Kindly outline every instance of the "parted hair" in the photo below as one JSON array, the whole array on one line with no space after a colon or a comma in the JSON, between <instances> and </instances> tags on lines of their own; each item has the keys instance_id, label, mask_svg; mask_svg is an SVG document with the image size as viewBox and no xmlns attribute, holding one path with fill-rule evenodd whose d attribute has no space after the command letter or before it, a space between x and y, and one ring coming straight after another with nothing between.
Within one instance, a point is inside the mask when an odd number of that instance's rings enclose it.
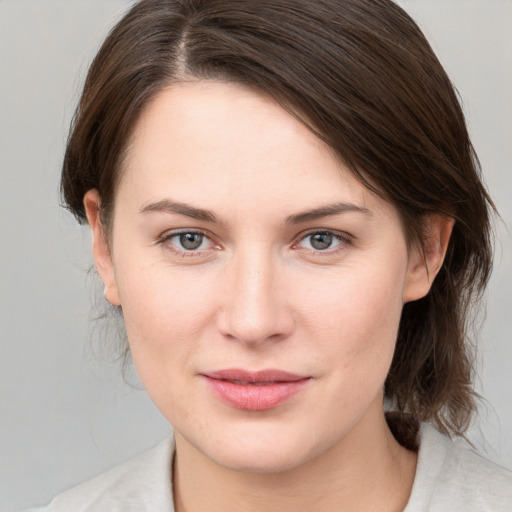
<instances>
[{"instance_id":1,"label":"parted hair","mask_svg":"<svg viewBox=\"0 0 512 512\"><path fill-rule=\"evenodd\" d=\"M339 159L364 185L394 205L400 215L409 244L423 243L428 214L449 215L455 222L445 260L426 298L404 305L394 357L385 386L385 396L395 412L392 428L405 445L412 445L417 421L428 421L447 434L463 435L476 408L473 387L473 351L468 334L473 311L488 281L492 262L490 215L494 207L482 182L478 160L471 144L457 92L418 26L399 6L388 0L144 0L135 3L109 34L90 67L70 131L63 165L61 186L64 203L82 223L85 219L83 196L89 189L97 189L102 199L102 220L108 233L125 151L134 125L148 101L169 84L180 81L208 79L239 82L271 96L330 146Z\"/></svg>"}]
</instances>

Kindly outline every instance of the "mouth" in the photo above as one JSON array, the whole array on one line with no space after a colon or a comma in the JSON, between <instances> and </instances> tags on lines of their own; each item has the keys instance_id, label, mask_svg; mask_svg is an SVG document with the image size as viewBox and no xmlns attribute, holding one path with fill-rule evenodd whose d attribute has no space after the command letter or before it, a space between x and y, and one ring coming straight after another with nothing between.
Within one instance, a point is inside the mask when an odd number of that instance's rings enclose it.
<instances>
[{"instance_id":1,"label":"mouth","mask_svg":"<svg viewBox=\"0 0 512 512\"><path fill-rule=\"evenodd\" d=\"M219 400L233 408L251 411L261 411L271 409L282 405L290 400L307 386L312 377L305 376L274 369L253 372L237 369L228 369L200 374L205 380L208 387Z\"/></svg>"}]
</instances>

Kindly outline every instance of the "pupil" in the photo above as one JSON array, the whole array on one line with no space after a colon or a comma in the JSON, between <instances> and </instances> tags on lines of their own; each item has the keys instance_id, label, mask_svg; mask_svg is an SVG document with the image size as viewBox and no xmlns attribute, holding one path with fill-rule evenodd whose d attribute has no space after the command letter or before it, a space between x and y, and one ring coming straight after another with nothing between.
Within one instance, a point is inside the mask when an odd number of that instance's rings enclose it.
<instances>
[{"instance_id":1,"label":"pupil","mask_svg":"<svg viewBox=\"0 0 512 512\"><path fill-rule=\"evenodd\" d=\"M332 235L327 233L319 233L312 236L311 242L311 246L318 250L324 250L330 247L332 243Z\"/></svg>"},{"instance_id":2,"label":"pupil","mask_svg":"<svg viewBox=\"0 0 512 512\"><path fill-rule=\"evenodd\" d=\"M199 248L202 243L203 235L195 233L187 233L180 235L180 243L185 249L189 250L193 250Z\"/></svg>"}]
</instances>

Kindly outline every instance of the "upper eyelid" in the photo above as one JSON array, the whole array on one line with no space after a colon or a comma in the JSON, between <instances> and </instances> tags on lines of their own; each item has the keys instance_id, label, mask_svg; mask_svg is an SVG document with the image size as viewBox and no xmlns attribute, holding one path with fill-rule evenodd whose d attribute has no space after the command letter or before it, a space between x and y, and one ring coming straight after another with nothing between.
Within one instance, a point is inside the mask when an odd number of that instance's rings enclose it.
<instances>
[{"instance_id":1,"label":"upper eyelid","mask_svg":"<svg viewBox=\"0 0 512 512\"><path fill-rule=\"evenodd\" d=\"M188 228L183 229L171 230L166 231L159 235L156 241L158 243L163 243L170 240L172 238L179 235L191 233L192 234L198 234L203 236L209 240L211 244L216 245L220 245L213 236L206 231L201 229L195 228ZM197 252L201 252L199 249Z\"/></svg>"},{"instance_id":2,"label":"upper eyelid","mask_svg":"<svg viewBox=\"0 0 512 512\"><path fill-rule=\"evenodd\" d=\"M171 238L180 235L189 233L202 235L211 240L213 238L211 234L204 230L197 228L184 228L182 229L177 229L164 231L158 238L159 240L163 240Z\"/></svg>"},{"instance_id":3,"label":"upper eyelid","mask_svg":"<svg viewBox=\"0 0 512 512\"><path fill-rule=\"evenodd\" d=\"M319 233L328 233L333 235L341 239L349 239L351 240L355 238L354 236L347 232L334 229L324 228L316 228L312 229L309 229L298 234L293 240L297 241L301 240L309 236Z\"/></svg>"}]
</instances>

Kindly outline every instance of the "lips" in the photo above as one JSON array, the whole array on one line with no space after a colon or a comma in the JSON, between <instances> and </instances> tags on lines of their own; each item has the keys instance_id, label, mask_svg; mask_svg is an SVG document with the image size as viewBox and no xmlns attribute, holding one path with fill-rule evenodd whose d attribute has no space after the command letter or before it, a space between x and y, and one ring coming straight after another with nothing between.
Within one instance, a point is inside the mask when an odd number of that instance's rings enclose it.
<instances>
[{"instance_id":1,"label":"lips","mask_svg":"<svg viewBox=\"0 0 512 512\"><path fill-rule=\"evenodd\" d=\"M306 387L311 377L273 369L251 372L239 369L228 369L201 374L212 393L224 403L234 408L252 411L261 411L271 409L284 404Z\"/></svg>"}]
</instances>

